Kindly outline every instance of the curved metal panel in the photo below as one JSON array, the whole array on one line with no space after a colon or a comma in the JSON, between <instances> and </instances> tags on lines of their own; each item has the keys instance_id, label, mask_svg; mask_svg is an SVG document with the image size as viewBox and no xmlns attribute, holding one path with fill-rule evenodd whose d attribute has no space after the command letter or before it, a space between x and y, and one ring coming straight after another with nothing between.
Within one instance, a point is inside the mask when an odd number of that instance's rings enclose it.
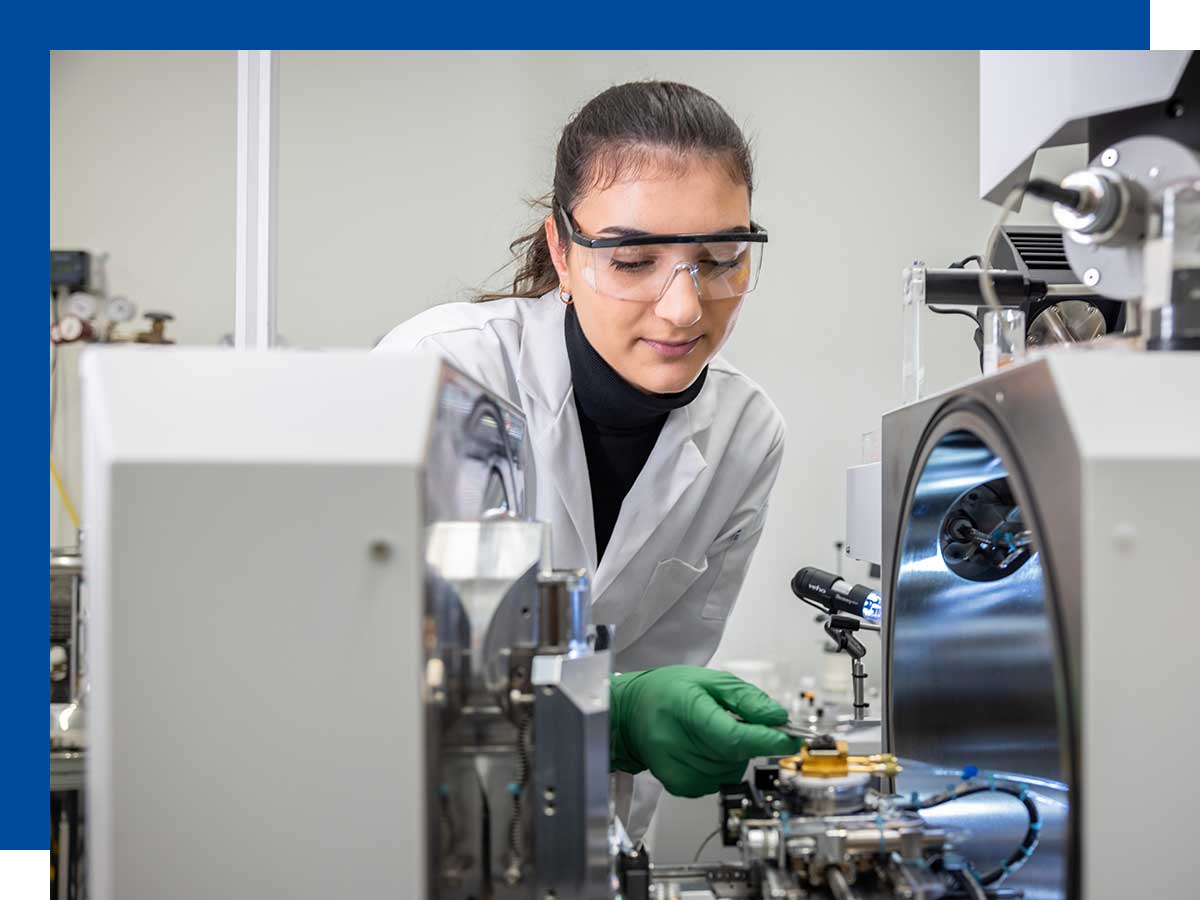
<instances>
[{"instance_id":1,"label":"curved metal panel","mask_svg":"<svg viewBox=\"0 0 1200 900\"><path fill-rule=\"evenodd\" d=\"M975 433L963 430L944 434L930 449L910 500L911 513L903 534L893 605L893 687L896 752L905 756L946 765L1001 769L1058 780L1063 777L1056 701L1053 641L1046 611L1047 594L1040 555L1035 551L1027 563L1001 578L974 581L953 571L939 543L948 513L963 492L1009 476L1000 459Z\"/></svg>"},{"instance_id":2,"label":"curved metal panel","mask_svg":"<svg viewBox=\"0 0 1200 900\"><path fill-rule=\"evenodd\" d=\"M427 457L426 484L426 524L448 521L470 521L497 514L527 518L533 510L533 499L526 488L530 480L530 457L525 418L521 412L449 366L444 366Z\"/></svg>"},{"instance_id":3,"label":"curved metal panel","mask_svg":"<svg viewBox=\"0 0 1200 900\"><path fill-rule=\"evenodd\" d=\"M984 406L962 397L931 414L915 450L901 501L890 575L888 630L890 698L888 720L890 749L905 757L955 769L970 766L1053 782L1056 815L1047 819L1038 858L1012 877L1011 886L1037 897L1067 897L1071 876L1070 784L1072 780L1071 715L1053 579L1040 545L1038 509L999 424ZM972 817L971 841L983 847L1006 845L1006 815ZM976 554L989 564L963 565L963 544L948 534L1009 543L997 552ZM964 512L985 494L993 500L1008 498L1009 508L990 509L991 519L963 523ZM901 792L925 789L916 775L898 779Z\"/></svg>"}]
</instances>

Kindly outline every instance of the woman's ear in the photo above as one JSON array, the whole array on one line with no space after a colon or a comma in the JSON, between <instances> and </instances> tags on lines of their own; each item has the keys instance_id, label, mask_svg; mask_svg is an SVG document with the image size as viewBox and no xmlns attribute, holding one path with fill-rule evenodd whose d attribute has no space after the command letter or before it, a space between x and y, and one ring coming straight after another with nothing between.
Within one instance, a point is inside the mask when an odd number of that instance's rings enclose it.
<instances>
[{"instance_id":1,"label":"woman's ear","mask_svg":"<svg viewBox=\"0 0 1200 900\"><path fill-rule=\"evenodd\" d=\"M552 261L558 275L561 287L570 294L571 290L570 275L563 247L559 239L556 219L552 213L544 219L544 225L547 242Z\"/></svg>"}]
</instances>

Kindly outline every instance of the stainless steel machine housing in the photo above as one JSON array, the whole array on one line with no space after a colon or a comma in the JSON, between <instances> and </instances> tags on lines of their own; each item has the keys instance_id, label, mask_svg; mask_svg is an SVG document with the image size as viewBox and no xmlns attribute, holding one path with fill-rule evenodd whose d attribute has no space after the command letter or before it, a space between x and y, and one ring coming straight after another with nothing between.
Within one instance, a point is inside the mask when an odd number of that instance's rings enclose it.
<instances>
[{"instance_id":1,"label":"stainless steel machine housing","mask_svg":"<svg viewBox=\"0 0 1200 900\"><path fill-rule=\"evenodd\" d=\"M1194 512L1200 504L1200 359L1195 353L1153 354L1108 350L1054 353L892 412L884 417L883 498L885 633L888 679L885 701L885 750L950 768L971 765L1042 779L1064 808L1058 824L1048 822L1039 861L1013 883L1043 896L1100 897L1151 884L1170 891L1186 881L1188 822L1197 797L1194 785L1163 786L1133 758L1157 741L1164 755L1192 747L1200 736L1195 723L1179 723L1177 712L1198 681L1155 636L1187 631L1194 616L1184 566L1191 553ZM988 579L955 571L940 537L964 493L1006 484L1031 541L1024 561ZM1175 827L1142 827L1166 814Z\"/></svg>"},{"instance_id":2,"label":"stainless steel machine housing","mask_svg":"<svg viewBox=\"0 0 1200 900\"><path fill-rule=\"evenodd\" d=\"M84 356L86 556L92 619L88 817L91 894L96 900L151 898L389 896L456 898L606 897L610 889L607 652L589 640L587 572L551 572L544 526L533 521L528 437L521 413L438 359L379 353L233 353L191 349L160 353L104 348Z\"/></svg>"}]
</instances>

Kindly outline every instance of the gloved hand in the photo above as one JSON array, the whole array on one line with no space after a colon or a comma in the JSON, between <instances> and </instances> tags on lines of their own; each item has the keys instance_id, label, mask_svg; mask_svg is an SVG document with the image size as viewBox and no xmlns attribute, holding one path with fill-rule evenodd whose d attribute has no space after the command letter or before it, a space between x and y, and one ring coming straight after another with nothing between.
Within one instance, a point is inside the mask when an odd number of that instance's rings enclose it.
<instances>
[{"instance_id":1,"label":"gloved hand","mask_svg":"<svg viewBox=\"0 0 1200 900\"><path fill-rule=\"evenodd\" d=\"M751 757L792 754L799 751L802 741L767 726L785 724L788 713L758 688L730 674L700 667L677 665L617 675L611 679L610 719L612 768L632 774L648 769L672 795L697 797L716 792L721 784L739 782ZM744 722L732 718L735 712Z\"/></svg>"}]
</instances>

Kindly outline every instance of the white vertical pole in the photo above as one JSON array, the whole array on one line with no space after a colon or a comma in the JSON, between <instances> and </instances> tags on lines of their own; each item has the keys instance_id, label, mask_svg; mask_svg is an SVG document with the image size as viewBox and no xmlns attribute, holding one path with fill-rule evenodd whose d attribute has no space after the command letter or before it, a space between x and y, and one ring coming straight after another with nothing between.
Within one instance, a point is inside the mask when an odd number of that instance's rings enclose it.
<instances>
[{"instance_id":1,"label":"white vertical pole","mask_svg":"<svg viewBox=\"0 0 1200 900\"><path fill-rule=\"evenodd\" d=\"M239 349L268 349L275 343L276 299L277 69L277 53L269 50L239 50L238 55L236 292L235 347Z\"/></svg>"}]
</instances>

